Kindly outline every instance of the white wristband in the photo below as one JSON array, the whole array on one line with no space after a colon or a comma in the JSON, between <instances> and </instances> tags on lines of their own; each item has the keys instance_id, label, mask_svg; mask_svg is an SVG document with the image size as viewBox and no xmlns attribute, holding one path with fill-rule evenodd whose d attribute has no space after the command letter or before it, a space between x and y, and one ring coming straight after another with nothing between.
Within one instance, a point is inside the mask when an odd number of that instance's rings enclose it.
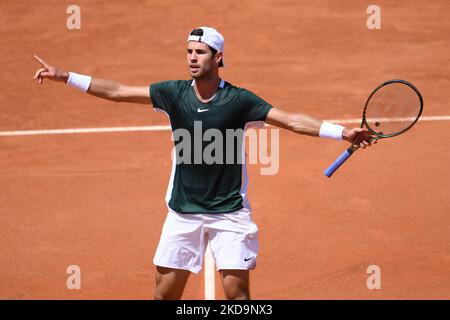
<instances>
[{"instance_id":1,"label":"white wristband","mask_svg":"<svg viewBox=\"0 0 450 320\"><path fill-rule=\"evenodd\" d=\"M319 135L320 137L333 139L338 140L343 140L342 135L344 128L343 126L334 124L329 122L323 121L323 122L320 128Z\"/></svg>"},{"instance_id":2,"label":"white wristband","mask_svg":"<svg viewBox=\"0 0 450 320\"><path fill-rule=\"evenodd\" d=\"M67 83L68 84L77 88L85 92L87 92L89 88L91 81L92 77L90 76L69 72L69 77Z\"/></svg>"}]
</instances>

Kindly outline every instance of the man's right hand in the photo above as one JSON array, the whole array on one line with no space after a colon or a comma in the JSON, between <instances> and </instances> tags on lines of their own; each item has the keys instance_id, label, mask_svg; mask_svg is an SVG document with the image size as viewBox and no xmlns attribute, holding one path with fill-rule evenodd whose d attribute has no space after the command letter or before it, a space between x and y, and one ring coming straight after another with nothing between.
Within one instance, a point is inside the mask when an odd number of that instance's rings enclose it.
<instances>
[{"instance_id":1,"label":"man's right hand","mask_svg":"<svg viewBox=\"0 0 450 320\"><path fill-rule=\"evenodd\" d=\"M34 55L34 58L40 63L42 67L38 69L34 77L39 83L43 82L44 78L47 78L54 81L67 82L67 81L69 77L69 73L51 66L49 65L42 59L36 55Z\"/></svg>"},{"instance_id":2,"label":"man's right hand","mask_svg":"<svg viewBox=\"0 0 450 320\"><path fill-rule=\"evenodd\" d=\"M87 93L105 99L116 102L123 102L145 104L152 104L148 86L127 86L114 81L95 78L91 78L91 81ZM40 63L42 67L36 71L34 78L41 84L45 78L56 81L67 83L70 73L51 66L35 54L34 58Z\"/></svg>"}]
</instances>

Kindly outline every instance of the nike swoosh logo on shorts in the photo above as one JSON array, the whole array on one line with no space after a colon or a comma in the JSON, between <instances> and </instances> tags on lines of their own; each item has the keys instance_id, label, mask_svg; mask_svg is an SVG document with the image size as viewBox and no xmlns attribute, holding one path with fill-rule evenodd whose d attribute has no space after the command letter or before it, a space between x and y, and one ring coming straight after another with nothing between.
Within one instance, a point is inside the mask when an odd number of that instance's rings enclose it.
<instances>
[{"instance_id":1,"label":"nike swoosh logo on shorts","mask_svg":"<svg viewBox=\"0 0 450 320\"><path fill-rule=\"evenodd\" d=\"M197 111L198 112L200 113L203 112L209 111L209 109L204 109L198 108Z\"/></svg>"},{"instance_id":2,"label":"nike swoosh logo on shorts","mask_svg":"<svg viewBox=\"0 0 450 320\"><path fill-rule=\"evenodd\" d=\"M245 263L246 262L254 258L252 257L248 258L244 258Z\"/></svg>"}]
</instances>

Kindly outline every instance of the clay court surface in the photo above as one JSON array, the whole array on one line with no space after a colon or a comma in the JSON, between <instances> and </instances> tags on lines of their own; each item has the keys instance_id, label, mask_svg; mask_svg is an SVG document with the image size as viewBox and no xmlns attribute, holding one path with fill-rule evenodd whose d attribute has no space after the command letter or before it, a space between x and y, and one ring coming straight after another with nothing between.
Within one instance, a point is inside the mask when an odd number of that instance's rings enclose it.
<instances>
[{"instance_id":1,"label":"clay court surface","mask_svg":"<svg viewBox=\"0 0 450 320\"><path fill-rule=\"evenodd\" d=\"M281 109L313 115L322 119L358 119L370 91L386 79L401 78L412 82L421 90L425 101L424 116L449 116L450 6L449 1L380 1L382 30L366 29L368 1L195 1L78 1L81 11L81 30L66 30L68 1L7 1L0 3L1 66L0 131L169 125L165 117L152 111L151 105L116 104L89 96L59 83L47 82L40 86L32 78L38 66L32 56L35 52L49 63L67 70L136 85L171 79L188 79L185 55L185 41L190 30L201 25L212 25L222 32L226 40L224 79L254 92ZM322 171L348 146L344 143L301 136L285 131L280 132L280 169L277 175L260 175L260 165L250 165L250 196L254 217L260 228L260 255L251 279L252 297L256 299L450 299L450 212L449 203L450 177L450 124L449 120L420 122L408 133L356 154L332 179L325 178ZM19 136L0 136L0 299L152 299L155 269L152 260L166 213L164 198L170 172L170 155L172 144L169 131ZM203 276L192 275L183 299L204 299ZM66 267L77 264L81 268L82 290L67 290ZM366 268L377 264L381 269L381 290L368 290ZM217 280L217 298L223 297L220 284Z\"/></svg>"}]
</instances>

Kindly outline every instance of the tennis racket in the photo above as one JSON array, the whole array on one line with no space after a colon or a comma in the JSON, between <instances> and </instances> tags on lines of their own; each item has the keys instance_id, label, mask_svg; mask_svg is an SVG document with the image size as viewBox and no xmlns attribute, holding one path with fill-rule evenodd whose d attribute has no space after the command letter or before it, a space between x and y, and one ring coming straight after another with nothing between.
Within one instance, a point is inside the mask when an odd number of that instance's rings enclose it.
<instances>
[{"instance_id":1,"label":"tennis racket","mask_svg":"<svg viewBox=\"0 0 450 320\"><path fill-rule=\"evenodd\" d=\"M418 121L423 109L423 99L418 89L410 83L404 80L389 80L377 87L370 95L366 102L363 112L361 127L365 126L373 136L372 142L379 139L393 137L403 133L408 130ZM339 156L335 162L323 172L327 177L331 177L336 170L359 148L359 144L351 146Z\"/></svg>"}]
</instances>

